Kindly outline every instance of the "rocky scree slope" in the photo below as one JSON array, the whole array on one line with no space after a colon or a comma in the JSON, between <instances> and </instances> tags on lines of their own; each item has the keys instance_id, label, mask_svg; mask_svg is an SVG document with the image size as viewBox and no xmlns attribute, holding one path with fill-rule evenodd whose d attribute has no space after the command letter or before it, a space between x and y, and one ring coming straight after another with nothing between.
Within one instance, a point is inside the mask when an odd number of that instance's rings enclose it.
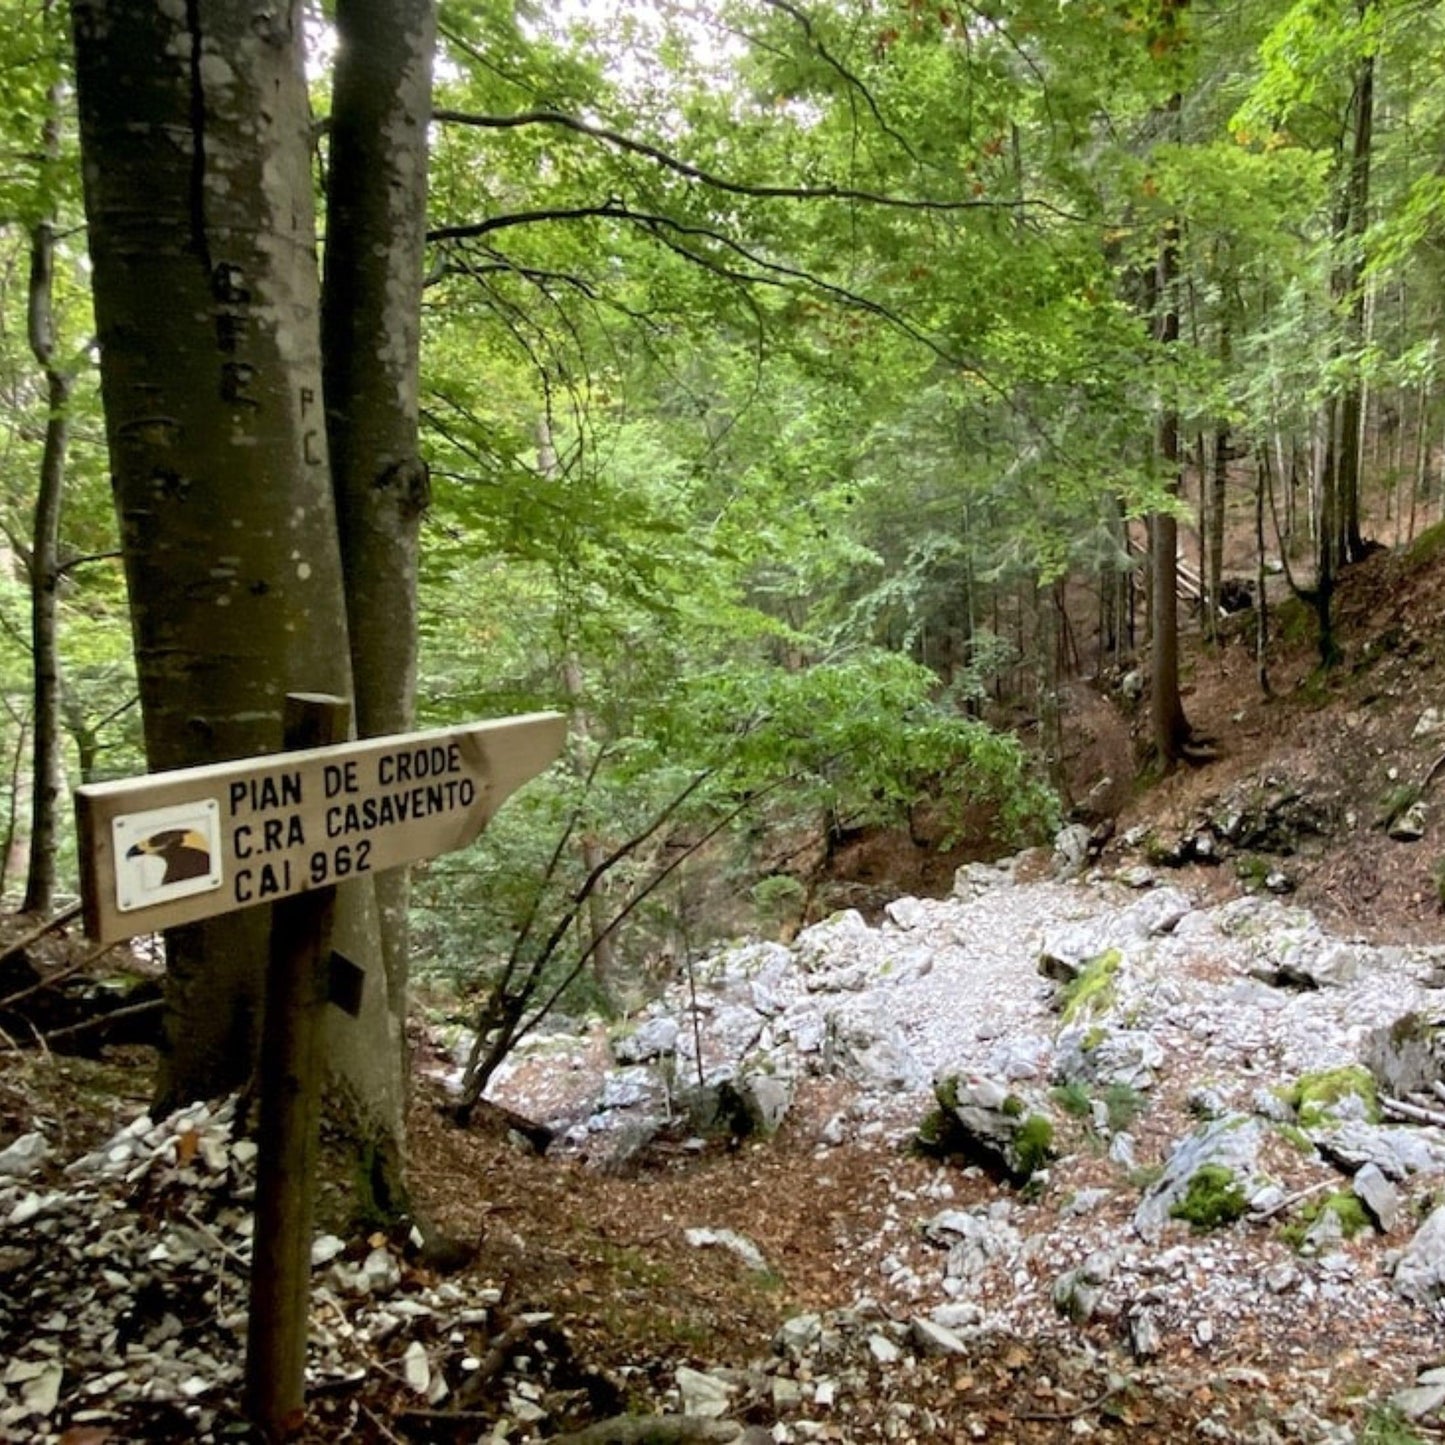
<instances>
[{"instance_id":1,"label":"rocky scree slope","mask_svg":"<svg viewBox=\"0 0 1445 1445\"><path fill-rule=\"evenodd\" d=\"M843 912L783 945L753 943L721 952L624 1030L559 1031L530 1042L495 1086L499 1099L559 1130L558 1154L634 1173L666 1149L700 1171L676 1176L685 1196L717 1145L753 1132L742 1160L785 1147L791 1164L782 1201L832 1282L756 1336L687 1340L659 1313L648 1353L603 1360L567 1319L478 1270L444 1277L408 1237L317 1238L313 1247L312 1438L464 1440L1110 1440L1367 1441L1387 1419L1432 1432L1445 1408L1445 1099L1445 948L1380 946L1327 933L1306 912L1265 897L1205 906L1146 870L1026 883L1015 864L963 869L948 900L898 899L878 926ZM38 1129L0 1149L0 1438L59 1441L235 1439L254 1153L224 1104L129 1123L98 1149L67 1161ZM791 1298L793 1261L770 1253L773 1238L700 1191L697 1209L648 1221L657 1252L672 1245ZM820 1202L869 1157L881 1189L842 1233ZM565 1186L583 1211L589 1199L576 1174Z\"/></svg>"},{"instance_id":2,"label":"rocky scree slope","mask_svg":"<svg viewBox=\"0 0 1445 1445\"><path fill-rule=\"evenodd\" d=\"M1327 932L1307 912L1272 897L1247 897L1205 907L1143 866L1066 881L1018 883L1012 863L962 868L949 900L898 899L876 928L849 911L804 931L792 946L752 943L720 953L609 1041L612 1065L599 1074L588 1038L563 1031L531 1042L496 1086L498 1098L557 1127L563 1147L610 1169L645 1157L651 1142L697 1130L812 1129L820 1170L833 1149L869 1136L901 1154L920 1144L943 1157L923 1188L901 1185L866 1245L860 1292L925 1348L965 1354L981 1337L1042 1336L1117 1351L1120 1360L1245 1371L1323 1412L1292 1432L1276 1422L1247 1438L1353 1438L1325 1418L1364 1394L1429 1427L1445 1408L1445 1209L1445 947L1377 945ZM819 1117L805 1111L812 1079L848 1080L847 1103ZM747 1240L727 1239L745 1267L767 1268Z\"/></svg>"}]
</instances>

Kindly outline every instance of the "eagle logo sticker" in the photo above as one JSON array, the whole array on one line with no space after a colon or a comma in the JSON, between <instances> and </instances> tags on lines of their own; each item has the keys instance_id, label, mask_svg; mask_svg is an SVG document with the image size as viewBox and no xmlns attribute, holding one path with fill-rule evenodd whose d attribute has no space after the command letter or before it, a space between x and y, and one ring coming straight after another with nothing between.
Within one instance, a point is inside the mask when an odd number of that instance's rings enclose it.
<instances>
[{"instance_id":1,"label":"eagle logo sticker","mask_svg":"<svg viewBox=\"0 0 1445 1445\"><path fill-rule=\"evenodd\" d=\"M117 816L112 821L117 907L122 913L221 888L223 882L218 800L206 799L190 803Z\"/></svg>"}]
</instances>

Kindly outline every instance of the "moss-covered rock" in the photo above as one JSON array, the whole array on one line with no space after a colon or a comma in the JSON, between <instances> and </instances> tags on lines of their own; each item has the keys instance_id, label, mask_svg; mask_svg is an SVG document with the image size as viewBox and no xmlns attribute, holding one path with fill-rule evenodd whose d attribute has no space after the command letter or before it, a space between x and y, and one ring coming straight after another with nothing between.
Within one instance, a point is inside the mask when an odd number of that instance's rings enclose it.
<instances>
[{"instance_id":1,"label":"moss-covered rock","mask_svg":"<svg viewBox=\"0 0 1445 1445\"><path fill-rule=\"evenodd\" d=\"M1403 1015L1388 1026L1374 1030L1366 1038L1361 1055L1380 1087L1391 1096L1401 1097L1416 1092L1429 1092L1435 1082L1445 1078L1445 1028L1433 1018L1414 1011Z\"/></svg>"},{"instance_id":2,"label":"moss-covered rock","mask_svg":"<svg viewBox=\"0 0 1445 1445\"><path fill-rule=\"evenodd\" d=\"M1301 1076L1284 1096L1294 1110L1300 1127L1307 1129L1335 1123L1343 1116L1363 1117L1367 1122L1376 1123L1381 1119L1375 1077L1362 1065L1352 1065ZM1359 1100L1355 1106L1342 1109L1344 1102L1351 1099Z\"/></svg>"},{"instance_id":3,"label":"moss-covered rock","mask_svg":"<svg viewBox=\"0 0 1445 1445\"><path fill-rule=\"evenodd\" d=\"M1371 1226L1371 1219L1361 1200L1353 1192L1339 1191L1306 1203L1292 1220L1281 1229L1281 1238L1295 1248L1300 1249L1306 1246L1322 1221L1332 1215L1340 1236L1347 1240Z\"/></svg>"},{"instance_id":4,"label":"moss-covered rock","mask_svg":"<svg viewBox=\"0 0 1445 1445\"><path fill-rule=\"evenodd\" d=\"M1089 962L1075 978L1065 986L1062 996L1062 1021L1066 1026L1107 1012L1114 1002L1116 977L1122 963L1122 953L1117 948L1108 950Z\"/></svg>"},{"instance_id":5,"label":"moss-covered rock","mask_svg":"<svg viewBox=\"0 0 1445 1445\"><path fill-rule=\"evenodd\" d=\"M1234 1113L1205 1124L1177 1144L1156 1181L1150 1185L1135 1211L1134 1228L1144 1241L1156 1244L1171 1220L1185 1221L1200 1229L1216 1228L1241 1216L1255 1190L1263 1184L1257 1165L1259 1144L1264 1131L1261 1121Z\"/></svg>"},{"instance_id":6,"label":"moss-covered rock","mask_svg":"<svg viewBox=\"0 0 1445 1445\"><path fill-rule=\"evenodd\" d=\"M1244 1214L1248 1206L1247 1198L1232 1170L1222 1164L1203 1164L1190 1178L1182 1196L1169 1209L1170 1216L1190 1223L1196 1230L1205 1231L1216 1229L1232 1223Z\"/></svg>"},{"instance_id":7,"label":"moss-covered rock","mask_svg":"<svg viewBox=\"0 0 1445 1445\"><path fill-rule=\"evenodd\" d=\"M981 1165L1017 1184L1024 1184L1053 1157L1054 1126L1047 1114L1030 1106L1029 1102L996 1080L950 1074L934 1082L936 1106L921 1122L914 1139L915 1148L934 1157L956 1157Z\"/></svg>"}]
</instances>

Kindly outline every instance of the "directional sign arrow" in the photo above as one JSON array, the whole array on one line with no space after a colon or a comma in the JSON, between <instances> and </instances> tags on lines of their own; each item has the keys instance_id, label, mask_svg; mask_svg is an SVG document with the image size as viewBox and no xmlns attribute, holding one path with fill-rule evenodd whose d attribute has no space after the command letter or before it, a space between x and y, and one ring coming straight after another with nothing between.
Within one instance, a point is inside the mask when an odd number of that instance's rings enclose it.
<instances>
[{"instance_id":1,"label":"directional sign arrow","mask_svg":"<svg viewBox=\"0 0 1445 1445\"><path fill-rule=\"evenodd\" d=\"M190 922L454 851L473 842L505 798L557 758L565 740L565 720L556 713L541 713L160 773L79 788L76 797L86 934L102 943Z\"/></svg>"}]
</instances>

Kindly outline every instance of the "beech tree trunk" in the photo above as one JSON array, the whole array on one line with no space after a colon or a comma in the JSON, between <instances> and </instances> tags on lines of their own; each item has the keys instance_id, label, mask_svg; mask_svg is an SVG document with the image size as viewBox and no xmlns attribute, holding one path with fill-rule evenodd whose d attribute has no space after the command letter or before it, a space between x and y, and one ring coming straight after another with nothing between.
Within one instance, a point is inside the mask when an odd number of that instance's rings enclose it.
<instances>
[{"instance_id":1,"label":"beech tree trunk","mask_svg":"<svg viewBox=\"0 0 1445 1445\"><path fill-rule=\"evenodd\" d=\"M336 10L338 50L333 82L322 322L326 415L338 516L360 736L409 731L415 720L417 569L420 521L429 500L428 471L419 453L419 358L427 193L427 135L435 29L434 0L339 0ZM407 874L399 870L377 879L389 995L397 1016L405 1009Z\"/></svg>"},{"instance_id":2,"label":"beech tree trunk","mask_svg":"<svg viewBox=\"0 0 1445 1445\"><path fill-rule=\"evenodd\" d=\"M325 401L355 688L356 726L361 737L408 731L415 725L418 550L421 517L429 501L429 474L419 451L419 359L427 194L427 139L435 32L435 0L339 0L336 11L338 51L333 80L322 314ZM403 867L375 879L391 1049L402 1081L407 1075L404 1025L409 977L409 871ZM377 1194L400 1198L400 1159L382 1160L373 1180ZM337 1018L330 1043L332 1054L363 1038ZM348 1059L349 1072L361 1074L373 1065L365 1058Z\"/></svg>"},{"instance_id":3,"label":"beech tree trunk","mask_svg":"<svg viewBox=\"0 0 1445 1445\"><path fill-rule=\"evenodd\" d=\"M282 708L288 690L351 695L350 650L323 406L309 114L300 0L272 7L180 5L166 0L72 0L84 177L106 426L128 584L148 760L158 769L275 752L282 742ZM160 1088L161 1106L216 1093L245 1079L253 1064L269 918L266 908L251 908L173 932L168 938L168 1045ZM399 1064L380 980L374 896L368 879L341 889L336 947L372 976L350 1057L371 1060L348 1096L367 1116L356 1122L394 1140L400 1129Z\"/></svg>"}]
</instances>

